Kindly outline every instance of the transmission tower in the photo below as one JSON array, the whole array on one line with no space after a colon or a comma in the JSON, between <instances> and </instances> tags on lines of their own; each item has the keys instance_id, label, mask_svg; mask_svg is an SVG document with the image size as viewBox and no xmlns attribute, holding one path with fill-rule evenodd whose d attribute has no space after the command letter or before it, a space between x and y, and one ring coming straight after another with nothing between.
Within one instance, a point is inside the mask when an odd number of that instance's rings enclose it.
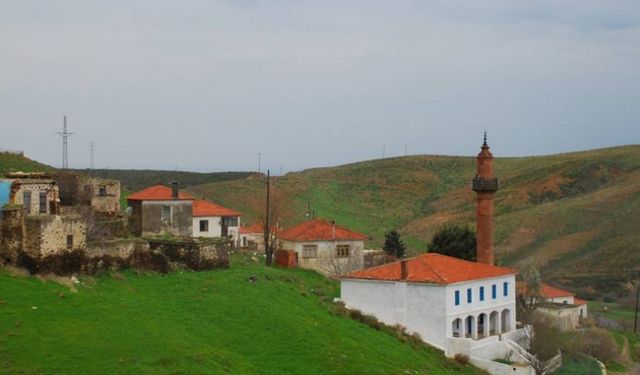
<instances>
[{"instance_id":1,"label":"transmission tower","mask_svg":"<svg viewBox=\"0 0 640 375\"><path fill-rule=\"evenodd\" d=\"M68 169L68 153L67 151L68 139L73 133L67 131L67 116L65 115L63 119L63 131L61 132L56 133L61 136L63 140L63 155L62 168L64 169Z\"/></svg>"},{"instance_id":2,"label":"transmission tower","mask_svg":"<svg viewBox=\"0 0 640 375\"><path fill-rule=\"evenodd\" d=\"M94 169L94 157L95 145L94 141L91 141L90 144L90 169Z\"/></svg>"}]
</instances>

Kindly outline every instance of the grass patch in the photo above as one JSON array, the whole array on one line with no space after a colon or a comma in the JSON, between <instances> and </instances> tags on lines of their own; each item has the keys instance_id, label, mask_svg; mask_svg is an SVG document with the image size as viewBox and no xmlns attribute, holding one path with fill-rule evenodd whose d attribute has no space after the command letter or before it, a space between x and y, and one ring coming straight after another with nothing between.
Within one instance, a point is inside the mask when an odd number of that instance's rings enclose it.
<instances>
[{"instance_id":1,"label":"grass patch","mask_svg":"<svg viewBox=\"0 0 640 375\"><path fill-rule=\"evenodd\" d=\"M563 364L553 375L601 375L601 370L597 361L592 358L579 354L563 354Z\"/></svg>"},{"instance_id":2,"label":"grass patch","mask_svg":"<svg viewBox=\"0 0 640 375\"><path fill-rule=\"evenodd\" d=\"M31 277L16 277L0 270L0 366L5 373L30 373L45 374L68 373L99 374L109 373L168 374L178 373L301 374L480 374L479 370L445 358L441 352L429 347L403 342L399 336L373 329L362 323L336 313L330 300L339 295L339 284L310 271L267 268L243 256L233 256L230 269L204 272L177 272L164 275L133 271L82 279L83 283L73 292L63 285L47 282Z\"/></svg>"}]
</instances>

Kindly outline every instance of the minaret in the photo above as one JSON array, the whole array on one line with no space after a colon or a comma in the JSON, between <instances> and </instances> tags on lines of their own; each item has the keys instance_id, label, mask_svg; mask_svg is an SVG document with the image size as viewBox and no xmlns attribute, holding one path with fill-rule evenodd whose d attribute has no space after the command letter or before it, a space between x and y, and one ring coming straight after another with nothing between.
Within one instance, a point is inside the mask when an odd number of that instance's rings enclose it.
<instances>
[{"instance_id":1,"label":"minaret","mask_svg":"<svg viewBox=\"0 0 640 375\"><path fill-rule=\"evenodd\" d=\"M493 265L494 261L493 236L494 225L493 221L494 203L494 195L498 188L498 181L493 172L493 156L489 149L486 138L486 131L484 134L484 141L480 152L477 157L477 173L472 182L472 188L477 194L477 215L476 224L477 228L476 232L477 240L477 262Z\"/></svg>"}]
</instances>

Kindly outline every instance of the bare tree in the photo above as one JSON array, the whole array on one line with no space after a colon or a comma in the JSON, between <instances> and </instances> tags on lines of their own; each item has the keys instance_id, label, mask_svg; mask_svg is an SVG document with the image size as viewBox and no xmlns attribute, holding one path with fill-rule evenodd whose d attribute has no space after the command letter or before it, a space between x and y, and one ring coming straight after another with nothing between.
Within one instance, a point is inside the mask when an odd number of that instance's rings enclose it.
<instances>
[{"instance_id":1,"label":"bare tree","mask_svg":"<svg viewBox=\"0 0 640 375\"><path fill-rule=\"evenodd\" d=\"M516 300L517 306L517 313L523 323L532 323L534 317L534 313L538 306L544 301L541 294L542 282L538 269L534 266L530 266L522 275L522 280L518 287Z\"/></svg>"},{"instance_id":2,"label":"bare tree","mask_svg":"<svg viewBox=\"0 0 640 375\"><path fill-rule=\"evenodd\" d=\"M332 246L327 246L324 250L319 253L318 259L321 271L332 276L340 276L362 269L364 260L364 253L362 248L358 247L349 249L348 254L338 254L338 251Z\"/></svg>"},{"instance_id":3,"label":"bare tree","mask_svg":"<svg viewBox=\"0 0 640 375\"><path fill-rule=\"evenodd\" d=\"M520 339L522 346L513 344L508 341L504 341L516 352L533 368L537 375L544 375L551 374L562 365L560 350L562 343L562 334L557 330L549 319L538 314L535 314L531 325L526 326L522 331Z\"/></svg>"}]
</instances>

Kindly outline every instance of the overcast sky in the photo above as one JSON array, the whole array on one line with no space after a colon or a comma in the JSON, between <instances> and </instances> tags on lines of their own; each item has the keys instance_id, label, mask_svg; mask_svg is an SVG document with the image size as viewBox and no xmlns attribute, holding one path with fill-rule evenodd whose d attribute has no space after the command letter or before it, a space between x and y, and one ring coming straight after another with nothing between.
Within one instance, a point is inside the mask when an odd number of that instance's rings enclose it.
<instances>
[{"instance_id":1,"label":"overcast sky","mask_svg":"<svg viewBox=\"0 0 640 375\"><path fill-rule=\"evenodd\" d=\"M478 151L484 128L495 156L512 156L553 153L640 142L640 0L433 1L255 1L249 0L203 1L49 1L2 1L0 16L0 149L22 150L30 157L58 167L61 163L61 139L54 133L61 130L63 115L68 115L70 137L69 158L71 167L89 167L89 143L95 140L95 167L148 168L210 171L258 169L258 152L262 153L262 168L280 172L382 157L383 145L387 155L424 154L474 155Z\"/></svg>"}]
</instances>

